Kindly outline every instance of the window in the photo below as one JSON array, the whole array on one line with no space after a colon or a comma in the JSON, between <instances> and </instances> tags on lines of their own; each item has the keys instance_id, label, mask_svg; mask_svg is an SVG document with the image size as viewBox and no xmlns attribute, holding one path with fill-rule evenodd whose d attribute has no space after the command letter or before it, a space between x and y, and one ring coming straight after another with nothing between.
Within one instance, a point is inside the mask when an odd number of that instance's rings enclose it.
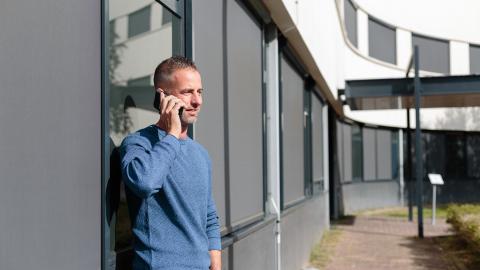
<instances>
[{"instance_id":1,"label":"window","mask_svg":"<svg viewBox=\"0 0 480 270\"><path fill-rule=\"evenodd\" d=\"M150 19L151 7L150 5L132 13L128 16L128 37L130 38L145 32L148 32L150 29Z\"/></svg>"},{"instance_id":2,"label":"window","mask_svg":"<svg viewBox=\"0 0 480 270\"><path fill-rule=\"evenodd\" d=\"M352 160L352 180L355 181L361 181L363 178L363 162L362 139L362 135L360 126L356 125L353 125L351 129L352 135L352 156L351 154Z\"/></svg>"},{"instance_id":3,"label":"window","mask_svg":"<svg viewBox=\"0 0 480 270\"><path fill-rule=\"evenodd\" d=\"M473 74L480 74L480 46L471 45L469 46L470 58L470 73Z\"/></svg>"},{"instance_id":4,"label":"window","mask_svg":"<svg viewBox=\"0 0 480 270\"><path fill-rule=\"evenodd\" d=\"M431 71L445 74L449 74L450 70L449 49L449 45L448 41L436 39L413 34L412 39L412 50L416 44L419 49L419 55L420 69L423 70Z\"/></svg>"},{"instance_id":5,"label":"window","mask_svg":"<svg viewBox=\"0 0 480 270\"><path fill-rule=\"evenodd\" d=\"M386 25L376 20L369 18L368 25L369 30L368 34L369 40L369 54L370 56L380 60L394 64L396 64L396 35L395 28Z\"/></svg>"},{"instance_id":6,"label":"window","mask_svg":"<svg viewBox=\"0 0 480 270\"><path fill-rule=\"evenodd\" d=\"M184 55L184 45L174 46L174 44L182 44L183 34L180 30L183 26L181 17L172 15L169 10L152 0L146 7L142 4L136 3L125 4L118 1L111 1L108 7L110 23L105 27L109 27L110 39L106 46L109 50L110 59L105 59L108 63L109 95L105 98L109 99L108 117L109 131L108 138L111 142L106 145L105 154L110 158L109 171L105 173L105 189L107 201L105 207L108 215L104 230L106 246L104 252L109 256L106 261L116 261L120 269L131 269L132 238L127 203L127 193L124 185L121 180L120 163L118 149L122 141L127 135L158 121L158 112L153 106L154 93L151 78L155 68L160 62L174 53ZM152 26L159 30L148 32L150 28L151 11L169 15L174 23L162 27L160 20ZM126 42L122 37L132 37L142 33L146 33L142 38ZM123 28L121 22L126 22Z\"/></svg>"},{"instance_id":7,"label":"window","mask_svg":"<svg viewBox=\"0 0 480 270\"><path fill-rule=\"evenodd\" d=\"M344 11L345 25L348 38L352 44L356 47L358 46L357 37L357 12L355 7L351 1L349 0L345 0L344 5L345 10Z\"/></svg>"}]
</instances>

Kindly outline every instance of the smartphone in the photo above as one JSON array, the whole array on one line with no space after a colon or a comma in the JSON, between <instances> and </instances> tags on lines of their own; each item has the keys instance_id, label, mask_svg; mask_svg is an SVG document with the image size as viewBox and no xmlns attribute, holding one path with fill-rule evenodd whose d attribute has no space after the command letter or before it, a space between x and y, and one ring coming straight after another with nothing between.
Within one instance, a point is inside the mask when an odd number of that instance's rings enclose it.
<instances>
[{"instance_id":1,"label":"smartphone","mask_svg":"<svg viewBox=\"0 0 480 270\"><path fill-rule=\"evenodd\" d=\"M161 99L160 92L159 94L156 90L155 92L155 96L153 105L155 109L158 109L156 110L160 111L160 97ZM178 112L180 117L182 116L184 108L182 107L181 107Z\"/></svg>"}]
</instances>

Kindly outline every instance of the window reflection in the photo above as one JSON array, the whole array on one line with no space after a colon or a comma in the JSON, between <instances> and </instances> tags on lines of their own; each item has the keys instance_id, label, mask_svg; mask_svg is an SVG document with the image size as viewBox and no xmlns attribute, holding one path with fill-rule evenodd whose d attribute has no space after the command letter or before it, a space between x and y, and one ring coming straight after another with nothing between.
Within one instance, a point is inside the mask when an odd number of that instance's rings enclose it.
<instances>
[{"instance_id":1,"label":"window reflection","mask_svg":"<svg viewBox=\"0 0 480 270\"><path fill-rule=\"evenodd\" d=\"M155 1L143 1L109 0L109 55L109 80L110 84L109 95L110 104L109 113L110 161L110 178L107 183L107 203L108 223L110 230L110 255L117 254L109 259L112 265L115 260L116 269L131 269L132 240L125 188L121 180L118 148L125 136L158 120L158 112L153 106L154 92L152 78L155 67L163 60L175 54L182 54L183 50L181 34L181 19Z\"/></svg>"}]
</instances>

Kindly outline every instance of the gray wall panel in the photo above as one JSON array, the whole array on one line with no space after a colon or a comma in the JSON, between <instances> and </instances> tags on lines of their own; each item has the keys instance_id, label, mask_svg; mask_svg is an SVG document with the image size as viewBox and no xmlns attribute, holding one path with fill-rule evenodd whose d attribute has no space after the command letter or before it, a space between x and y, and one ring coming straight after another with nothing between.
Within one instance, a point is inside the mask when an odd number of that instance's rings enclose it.
<instances>
[{"instance_id":1,"label":"gray wall panel","mask_svg":"<svg viewBox=\"0 0 480 270\"><path fill-rule=\"evenodd\" d=\"M367 209L388 207L401 205L399 184L395 181L373 181L371 182L361 182L344 185L342 187L343 196L344 214L348 215L356 211Z\"/></svg>"},{"instance_id":2,"label":"gray wall panel","mask_svg":"<svg viewBox=\"0 0 480 270\"><path fill-rule=\"evenodd\" d=\"M368 34L369 42L369 55L375 58L394 64L396 64L396 32L394 28L391 28L383 24L369 18L368 25L369 30Z\"/></svg>"},{"instance_id":3,"label":"gray wall panel","mask_svg":"<svg viewBox=\"0 0 480 270\"><path fill-rule=\"evenodd\" d=\"M202 83L205 90L203 93L203 105L199 120L195 125L195 138L208 149L212 162L212 173L213 191L221 224L225 226L225 180L224 125L224 106L223 55L219 53L223 51L222 28L222 0L209 0L210 6L198 1L192 1L194 13L193 19L194 31L194 59L202 75Z\"/></svg>"},{"instance_id":4,"label":"gray wall panel","mask_svg":"<svg viewBox=\"0 0 480 270\"><path fill-rule=\"evenodd\" d=\"M304 116L303 97L304 81L294 70L282 56L281 62L282 90L283 129L282 145L283 161L284 200L285 205L293 201L295 201L304 197L304 138L303 134L304 124Z\"/></svg>"},{"instance_id":5,"label":"gray wall panel","mask_svg":"<svg viewBox=\"0 0 480 270\"><path fill-rule=\"evenodd\" d=\"M263 209L262 130L262 37L261 29L239 5L236 1L227 1L227 21L228 37L227 41L228 59L228 92L229 122L230 188L232 222L239 221L255 214L261 213Z\"/></svg>"},{"instance_id":6,"label":"gray wall panel","mask_svg":"<svg viewBox=\"0 0 480 270\"><path fill-rule=\"evenodd\" d=\"M377 179L392 179L392 157L391 132L388 130L377 130L377 148L376 146L377 154Z\"/></svg>"},{"instance_id":7,"label":"gray wall panel","mask_svg":"<svg viewBox=\"0 0 480 270\"><path fill-rule=\"evenodd\" d=\"M343 181L346 182L352 181L352 135L351 126L349 125L344 125L343 128L343 135L344 153L343 151L344 157L344 176Z\"/></svg>"},{"instance_id":8,"label":"gray wall panel","mask_svg":"<svg viewBox=\"0 0 480 270\"><path fill-rule=\"evenodd\" d=\"M314 245L320 240L325 230L329 228L328 201L328 192L315 197L296 208L282 217L281 225L282 233L281 245L282 269L289 270L295 270L302 269L308 264L311 250Z\"/></svg>"},{"instance_id":9,"label":"gray wall panel","mask_svg":"<svg viewBox=\"0 0 480 270\"><path fill-rule=\"evenodd\" d=\"M323 129L322 131L323 123L323 117L322 112L323 106L320 100L312 93L312 113L311 117L312 121L312 140L313 146L312 144L313 152L312 150L313 168L313 180L318 181L323 180L324 176L323 175Z\"/></svg>"},{"instance_id":10,"label":"gray wall panel","mask_svg":"<svg viewBox=\"0 0 480 270\"><path fill-rule=\"evenodd\" d=\"M450 73L449 45L448 41L441 40L429 38L413 34L412 37L412 42L413 46L418 45L419 49L419 53L420 69L425 70L448 74Z\"/></svg>"},{"instance_id":11,"label":"gray wall panel","mask_svg":"<svg viewBox=\"0 0 480 270\"><path fill-rule=\"evenodd\" d=\"M101 143L100 18L100 2L92 0L80 1L67 0L60 2L52 0L38 1L3 1L0 5L0 115L0 170L2 176L0 194L0 269L100 269L101 241Z\"/></svg>"},{"instance_id":12,"label":"gray wall panel","mask_svg":"<svg viewBox=\"0 0 480 270\"><path fill-rule=\"evenodd\" d=\"M373 180L377 178L376 173L376 149L375 151L376 143L376 137L374 129L367 128L363 128L363 166L364 180Z\"/></svg>"},{"instance_id":13,"label":"gray wall panel","mask_svg":"<svg viewBox=\"0 0 480 270\"><path fill-rule=\"evenodd\" d=\"M343 146L344 148L343 139L343 125L340 121L336 121L336 136L337 158L339 173L340 181L343 181L344 177L344 164L343 159L344 155L343 154Z\"/></svg>"},{"instance_id":14,"label":"gray wall panel","mask_svg":"<svg viewBox=\"0 0 480 270\"><path fill-rule=\"evenodd\" d=\"M273 222L256 232L237 242L233 246L233 269L238 270L275 270L275 223Z\"/></svg>"}]
</instances>

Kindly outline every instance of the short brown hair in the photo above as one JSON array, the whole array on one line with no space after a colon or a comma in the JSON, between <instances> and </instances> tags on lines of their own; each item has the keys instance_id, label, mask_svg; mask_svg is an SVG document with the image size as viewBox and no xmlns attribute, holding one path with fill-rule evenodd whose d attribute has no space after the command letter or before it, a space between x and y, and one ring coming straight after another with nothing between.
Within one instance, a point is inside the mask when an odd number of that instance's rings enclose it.
<instances>
[{"instance_id":1,"label":"short brown hair","mask_svg":"<svg viewBox=\"0 0 480 270\"><path fill-rule=\"evenodd\" d=\"M153 82L156 89L160 84L169 80L170 80L170 76L176 71L182 69L190 69L198 71L196 66L193 61L185 57L181 56L173 56L167 59L166 59L159 64L156 68L154 73L154 77Z\"/></svg>"}]
</instances>

